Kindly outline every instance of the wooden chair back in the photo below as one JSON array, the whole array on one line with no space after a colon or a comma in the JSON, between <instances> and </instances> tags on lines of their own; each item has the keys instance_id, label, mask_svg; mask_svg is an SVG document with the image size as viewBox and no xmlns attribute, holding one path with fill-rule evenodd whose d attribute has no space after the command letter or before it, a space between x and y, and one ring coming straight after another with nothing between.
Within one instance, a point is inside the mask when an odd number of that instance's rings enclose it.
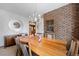
<instances>
[{"instance_id":1,"label":"wooden chair back","mask_svg":"<svg viewBox=\"0 0 79 59\"><path fill-rule=\"evenodd\" d=\"M78 54L78 41L76 40L77 41L72 40L71 43L70 48L67 53L67 56L77 56Z\"/></svg>"}]
</instances>

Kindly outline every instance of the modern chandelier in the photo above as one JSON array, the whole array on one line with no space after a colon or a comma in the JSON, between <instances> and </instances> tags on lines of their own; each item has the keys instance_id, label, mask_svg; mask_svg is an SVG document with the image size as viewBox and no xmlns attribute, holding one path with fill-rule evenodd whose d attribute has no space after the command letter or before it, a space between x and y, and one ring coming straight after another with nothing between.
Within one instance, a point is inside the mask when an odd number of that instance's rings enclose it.
<instances>
[{"instance_id":1,"label":"modern chandelier","mask_svg":"<svg viewBox=\"0 0 79 59\"><path fill-rule=\"evenodd\" d=\"M33 22L39 22L39 21L41 17L41 15L35 12L31 15L33 16L29 16L30 21Z\"/></svg>"}]
</instances>

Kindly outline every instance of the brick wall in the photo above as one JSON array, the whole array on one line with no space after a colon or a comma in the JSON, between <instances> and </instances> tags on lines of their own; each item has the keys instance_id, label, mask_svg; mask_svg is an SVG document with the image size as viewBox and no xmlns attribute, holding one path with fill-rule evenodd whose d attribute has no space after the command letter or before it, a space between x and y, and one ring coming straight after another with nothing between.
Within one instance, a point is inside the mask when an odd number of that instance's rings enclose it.
<instances>
[{"instance_id":1,"label":"brick wall","mask_svg":"<svg viewBox=\"0 0 79 59\"><path fill-rule=\"evenodd\" d=\"M75 20L74 21L74 26L72 34L73 38L74 36L78 41L79 39L79 3L75 3L77 4L74 4L74 9L73 13L74 11L74 16L73 16Z\"/></svg>"},{"instance_id":2,"label":"brick wall","mask_svg":"<svg viewBox=\"0 0 79 59\"><path fill-rule=\"evenodd\" d=\"M79 35L79 24L78 17L79 15L76 15L79 14L78 10L79 10L79 7L76 7L76 4L69 4L67 5L57 9L44 14L43 16L44 16L44 31L46 29L46 25L47 25L45 22L47 20L53 19L54 21L54 31L56 35L55 34L56 38L57 39L65 39L70 40L73 34L73 37L75 35L78 39ZM77 3L77 5L78 5L78 4ZM76 30L76 28L77 28L77 29ZM78 12L78 13L77 13L77 12Z\"/></svg>"}]
</instances>

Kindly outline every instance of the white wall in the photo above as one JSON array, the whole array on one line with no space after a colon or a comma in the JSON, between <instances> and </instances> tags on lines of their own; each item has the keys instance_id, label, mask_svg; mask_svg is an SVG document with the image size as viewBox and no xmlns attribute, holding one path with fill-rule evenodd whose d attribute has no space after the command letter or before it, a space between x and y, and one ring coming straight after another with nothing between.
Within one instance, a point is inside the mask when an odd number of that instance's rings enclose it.
<instances>
[{"instance_id":1,"label":"white wall","mask_svg":"<svg viewBox=\"0 0 79 59\"><path fill-rule=\"evenodd\" d=\"M4 44L4 36L6 35L15 34L15 32L11 30L10 29L8 25L9 21L12 20L16 20L14 19L18 20L21 20L22 21L24 26L23 25L23 29L19 32L22 33L29 33L29 25L28 27L29 23L28 25L28 19L16 14L3 10L0 10L0 46L3 46Z\"/></svg>"},{"instance_id":2,"label":"white wall","mask_svg":"<svg viewBox=\"0 0 79 59\"><path fill-rule=\"evenodd\" d=\"M39 23L37 23L36 28L36 33L44 33L44 21L43 17L41 17Z\"/></svg>"},{"instance_id":3,"label":"white wall","mask_svg":"<svg viewBox=\"0 0 79 59\"><path fill-rule=\"evenodd\" d=\"M8 25L9 21L12 20L16 20L14 19L18 20L21 20L22 21L24 26L23 25L23 29L19 32L21 33L25 33L29 34L29 19L27 18L25 18L19 15L3 10L0 10L0 46L4 46L4 36L6 35L10 35L15 34L17 33L11 30L10 29ZM43 18L41 18L38 25L38 28L36 28L36 32L39 33L44 33L44 27Z\"/></svg>"}]
</instances>

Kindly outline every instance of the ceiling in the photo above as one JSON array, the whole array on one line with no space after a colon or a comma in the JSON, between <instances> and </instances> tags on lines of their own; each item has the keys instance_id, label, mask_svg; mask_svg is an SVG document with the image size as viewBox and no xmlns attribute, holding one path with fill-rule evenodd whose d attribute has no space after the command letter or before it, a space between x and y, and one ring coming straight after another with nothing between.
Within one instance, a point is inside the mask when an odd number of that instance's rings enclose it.
<instances>
[{"instance_id":1,"label":"ceiling","mask_svg":"<svg viewBox=\"0 0 79 59\"><path fill-rule=\"evenodd\" d=\"M0 9L1 9L14 13L18 14L22 16L27 17L31 15L33 15L34 11L35 12L42 15L43 14L47 12L58 8L68 4L69 3L0 3Z\"/></svg>"}]
</instances>

